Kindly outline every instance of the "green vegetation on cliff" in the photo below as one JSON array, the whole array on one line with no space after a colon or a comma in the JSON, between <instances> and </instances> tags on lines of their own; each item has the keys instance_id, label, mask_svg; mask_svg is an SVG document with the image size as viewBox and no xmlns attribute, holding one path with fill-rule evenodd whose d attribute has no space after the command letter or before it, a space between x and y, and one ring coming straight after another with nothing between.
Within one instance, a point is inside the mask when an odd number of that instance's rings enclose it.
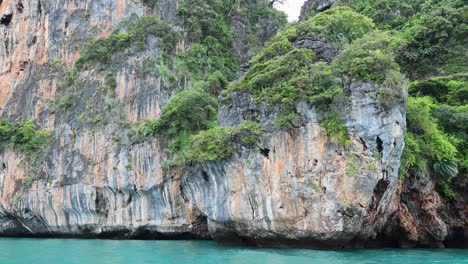
<instances>
[{"instance_id":1,"label":"green vegetation on cliff","mask_svg":"<svg viewBox=\"0 0 468 264\"><path fill-rule=\"evenodd\" d=\"M447 198L454 198L455 194L451 188L452 177L466 177L468 169L468 109L467 105L468 91L467 63L468 59L468 40L466 36L468 32L468 7L464 0L438 0L432 1L422 0L408 1L386 0L352 0L345 3L358 12L369 17L375 22L377 28L384 30L389 30L399 39L397 53L394 61L386 65L384 71L396 69L395 61L401 70L410 80L407 118L408 128L405 138L406 146L402 160L401 175L406 177L418 174L433 175L438 181L439 190ZM352 69L348 66L342 65L347 71Z\"/></svg>"},{"instance_id":2,"label":"green vegetation on cliff","mask_svg":"<svg viewBox=\"0 0 468 264\"><path fill-rule=\"evenodd\" d=\"M186 159L196 162L204 162L230 158L240 145L248 147L254 145L258 142L258 137L262 136L264 132L259 123L251 121L245 121L236 127L215 127L211 129L203 131L190 137L188 142L188 146L185 150L185 155Z\"/></svg>"},{"instance_id":3,"label":"green vegetation on cliff","mask_svg":"<svg viewBox=\"0 0 468 264\"><path fill-rule=\"evenodd\" d=\"M324 37L329 41L342 45L349 43L356 39L360 38L375 28L375 25L371 19L355 12L350 7L337 7L325 11L316 15L311 18L301 22L297 25L298 31L303 35L319 35Z\"/></svg>"},{"instance_id":4,"label":"green vegetation on cliff","mask_svg":"<svg viewBox=\"0 0 468 264\"><path fill-rule=\"evenodd\" d=\"M173 50L180 36L168 24L154 16L144 16L132 21L120 24L125 25L123 32L117 31L106 37L97 39L91 39L82 51L80 57L75 64L76 69L81 69L87 66L99 63L104 69L113 62L114 55L118 52L129 53L144 50L147 46L147 40L149 36L153 36L157 38L161 53L165 56Z\"/></svg>"},{"instance_id":5,"label":"green vegetation on cliff","mask_svg":"<svg viewBox=\"0 0 468 264\"><path fill-rule=\"evenodd\" d=\"M183 18L188 42L192 43L186 50L175 56L174 63L166 68L174 78L182 81L181 89L167 105L163 107L161 117L153 121L147 121L137 127L134 131L134 138L157 136L164 139L172 156L169 165L182 165L187 161L199 162L229 158L239 145L251 146L263 130L254 122L247 122L235 127L216 127L217 109L217 96L235 76L238 66L234 52L234 36L232 20L242 19L247 34L251 34L249 39L256 39L257 23L263 18L267 17L279 25L285 24L285 16L269 6L267 1L231 1L209 0L183 0L179 6L178 13Z\"/></svg>"},{"instance_id":6,"label":"green vegetation on cliff","mask_svg":"<svg viewBox=\"0 0 468 264\"><path fill-rule=\"evenodd\" d=\"M411 78L418 79L439 75L455 74L461 72L466 72L466 37L468 33L467 20L467 8L466 1L460 0L435 0L431 1L423 0L406 1L390 0L352 0L350 6L359 12L373 19L379 28L397 30L398 34L406 39L406 43L401 53L401 66Z\"/></svg>"},{"instance_id":7,"label":"green vegetation on cliff","mask_svg":"<svg viewBox=\"0 0 468 264\"><path fill-rule=\"evenodd\" d=\"M385 85L391 87L396 87L399 83L404 78L401 74L399 65L395 62L396 51L401 44L401 40L392 36L386 32L377 31L373 31L347 45L341 54L333 62L335 69L340 73L350 76L353 80L370 81Z\"/></svg>"},{"instance_id":8,"label":"green vegetation on cliff","mask_svg":"<svg viewBox=\"0 0 468 264\"><path fill-rule=\"evenodd\" d=\"M239 82L231 83L224 94L234 91L252 94L256 102L264 102L279 109L277 124L281 127L293 127L301 124L301 117L296 111L296 104L300 101L307 101L322 113L322 125L328 133L343 143L347 140L346 126L341 123L342 115L337 99L343 97L342 76L357 81L375 82L383 85L377 96L383 106L388 106L405 98L405 79L409 77L410 85L409 90L411 97L407 100L408 110L408 129L406 135L406 147L402 161L401 176L426 173L437 178L441 193L448 198L454 198L449 183L453 177L466 175L468 166L467 142L467 97L468 89L466 73L467 51L467 8L463 1L451 0L429 1L406 1L384 0L366 1L345 1L348 7L332 8L291 26L269 41L261 52L251 60L249 69ZM330 64L318 60L312 51L301 46L301 37L319 35L342 50Z\"/></svg>"},{"instance_id":9,"label":"green vegetation on cliff","mask_svg":"<svg viewBox=\"0 0 468 264\"><path fill-rule=\"evenodd\" d=\"M275 123L280 128L299 127L302 123L302 119L296 110L296 104L301 101L307 102L313 106L321 113L321 123L329 135L345 146L348 142L347 128L342 121L344 114L341 110L348 100L343 91L343 73L357 81L370 81L383 83L388 90L398 91L389 95L403 94L401 80L400 68L395 61L398 39L387 32L377 31L372 20L355 12L350 7L340 7L331 9L291 26L279 33L267 43L261 52L250 61L250 68L240 81L231 84L224 93L225 97L229 93L234 91L252 94L256 102L265 101L268 105L279 108L279 113ZM332 64L318 59L316 54L310 48L301 46L301 39L318 35L330 49L334 47L343 49L340 55L334 59L332 55L325 60L334 60Z\"/></svg>"},{"instance_id":10,"label":"green vegetation on cliff","mask_svg":"<svg viewBox=\"0 0 468 264\"><path fill-rule=\"evenodd\" d=\"M19 123L12 123L5 119L0 119L0 151L6 146L10 146L20 151L24 152L30 156L36 156L45 146L49 144L52 137L52 133L47 131L42 130L37 126L31 120L27 120L23 122Z\"/></svg>"},{"instance_id":11,"label":"green vegetation on cliff","mask_svg":"<svg viewBox=\"0 0 468 264\"><path fill-rule=\"evenodd\" d=\"M221 92L225 101L231 92L248 93L252 95L256 103L265 102L271 111L277 111L276 126L283 129L302 126L303 119L296 109L297 103L304 101L315 107L321 118L321 124L332 138L345 145L349 142L346 126L341 122L346 115L342 110L349 100L349 92L344 89L349 81L360 81L381 84L381 88L375 96L385 108L405 98L405 84L409 78L408 127L406 134L406 148L402 162L401 175L412 175L416 173L428 173L438 178L440 189L450 197L450 177L467 173L467 92L466 62L467 8L461 0L415 1L375 0L367 1L361 0L341 1L343 6L332 8L289 26L267 42L261 51L249 61L248 69L240 79L232 83L238 70L234 43L236 43L234 29L242 28L244 41L253 44L257 41L261 23L268 19L277 25L284 23L284 16L269 6L267 1L183 0L179 6L178 13L183 22L184 36L190 45L180 53L173 52L180 35L170 26L154 17L144 17L130 22L107 37L90 41L76 64L78 69L94 63L109 65L114 59L113 53L136 52L145 48L148 36L157 37L163 56L157 62L159 73L163 75L164 83L181 90L162 110L161 118L141 124L136 130L136 135L165 137L175 164L181 164L188 160L200 162L231 157L237 145L253 145L263 130L254 119L235 127L220 127L216 125L218 96ZM338 51L324 59L304 45L304 39L318 36L328 49ZM249 135L253 141L246 144L240 135ZM151 6L156 1L146 1Z\"/></svg>"},{"instance_id":12,"label":"green vegetation on cliff","mask_svg":"<svg viewBox=\"0 0 468 264\"><path fill-rule=\"evenodd\" d=\"M169 148L172 158L167 165L184 165L186 161L200 162L224 159L230 158L239 145L250 146L257 142L257 138L263 134L263 130L258 123L250 121L246 121L235 127L220 127L215 124L217 112L217 101L210 94L203 90L198 88L190 88L179 93L164 107L160 118L154 121L147 121L134 132L139 136L157 136L168 142Z\"/></svg>"}]
</instances>

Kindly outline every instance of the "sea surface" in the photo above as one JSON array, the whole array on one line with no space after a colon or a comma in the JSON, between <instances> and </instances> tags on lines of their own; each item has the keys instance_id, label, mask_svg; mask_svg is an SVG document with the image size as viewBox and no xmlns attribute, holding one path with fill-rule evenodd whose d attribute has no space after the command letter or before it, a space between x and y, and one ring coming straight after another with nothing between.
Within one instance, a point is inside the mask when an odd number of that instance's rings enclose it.
<instances>
[{"instance_id":1,"label":"sea surface","mask_svg":"<svg viewBox=\"0 0 468 264\"><path fill-rule=\"evenodd\" d=\"M343 250L339 251L325 250L283 249L268 249L220 246L210 241L133 241L115 240L43 239L18 239L0 238L0 264L115 264L166 263L195 263L199 264L210 263L222 264L237 263L241 264L260 263L277 264L281 263L290 264L302 263L313 264L346 264L351 263L374 264L383 264L390 263L403 264L407 263L416 264L442 263L453 264L468 264L468 250L462 249L443 249L413 250L393 249L371 250Z\"/></svg>"}]
</instances>

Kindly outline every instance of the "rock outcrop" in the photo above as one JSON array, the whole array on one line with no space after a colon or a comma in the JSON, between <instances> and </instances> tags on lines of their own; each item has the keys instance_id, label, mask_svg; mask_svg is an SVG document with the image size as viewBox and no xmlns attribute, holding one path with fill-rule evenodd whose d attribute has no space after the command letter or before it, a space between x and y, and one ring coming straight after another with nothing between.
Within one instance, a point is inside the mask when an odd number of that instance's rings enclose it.
<instances>
[{"instance_id":1,"label":"rock outcrop","mask_svg":"<svg viewBox=\"0 0 468 264\"><path fill-rule=\"evenodd\" d=\"M299 20L303 20L307 18L310 15L324 11L337 5L339 1L340 0L307 0L304 4L301 9Z\"/></svg>"},{"instance_id":2,"label":"rock outcrop","mask_svg":"<svg viewBox=\"0 0 468 264\"><path fill-rule=\"evenodd\" d=\"M21 165L25 155L8 149L1 154L0 162L3 166L0 170L1 219L6 218L6 227L0 231L4 235L52 236L109 237L170 237L184 235L207 238L206 227L198 214L180 198L179 178L163 172L162 163L164 155L156 141L127 146L117 140L122 127L113 122L116 118L134 120L157 117L161 108L174 93L162 85L161 76L142 76L137 73L140 63L159 53L158 46L150 43L148 50L130 57L116 71L116 89L113 99L98 91L106 75L91 69L78 77L89 82L81 84L77 103L66 113L49 114L50 102L60 95L60 87L66 68L70 68L79 55L79 49L88 37L105 36L123 19L155 12L162 19L171 24L175 24L177 19L176 12L178 1L159 1L154 8L150 8L137 1L37 1L3 1L0 8L1 14L13 14L10 24L0 26L2 38L0 82L2 116L13 119L17 116L34 119L44 128L53 131L58 135L52 144L44 167L38 168L41 174L48 174L48 180L39 180L24 188L22 183L29 175L25 165ZM92 117L83 114L103 117L108 123L92 127L88 121L80 122L78 116L82 115L83 121ZM92 102L92 97L101 100L114 100L107 103L119 103L113 112L109 112L104 102ZM17 8L21 2L22 10Z\"/></svg>"},{"instance_id":3,"label":"rock outcrop","mask_svg":"<svg viewBox=\"0 0 468 264\"><path fill-rule=\"evenodd\" d=\"M55 236L78 237L157 238L209 238L206 216L182 198L180 184L180 172L168 170L163 166L168 154L157 139L139 143L130 142L131 130L118 122L124 120L133 121L159 118L161 107L169 101L176 91L164 83L163 77L158 73L144 74L143 68L161 53L157 40L148 40L148 50L129 55L120 54L121 58L106 71L91 69L79 73L79 90L67 92L63 85L88 38L108 36L125 19L132 19L146 15L155 15L180 32L180 18L177 14L178 0L159 1L153 6L148 6L142 1L92 1L84 0L34 1L7 0L0 3L0 14L2 21L0 32L2 39L0 49L0 116L13 120L18 117L36 120L39 126L56 134L43 165L35 171L40 176L27 186L23 183L32 177L24 154L8 148L0 153L0 236ZM277 30L278 26L270 23L268 27L259 33L257 44L246 48L244 42L237 43L235 53L241 63ZM53 101L73 94L73 106L65 112L50 109ZM115 91L108 93L102 89L110 72L115 76ZM241 28L245 17L232 25L234 29ZM182 51L186 44L182 40L176 47ZM239 39L246 38L246 33L238 30ZM256 21L263 24L269 21Z\"/></svg>"},{"instance_id":4,"label":"rock outcrop","mask_svg":"<svg viewBox=\"0 0 468 264\"><path fill-rule=\"evenodd\" d=\"M350 86L352 102L348 107L348 126L353 142L348 148L332 143L319 123L318 114L304 103L297 104L298 111L305 119L305 125L290 131L273 131L263 138L255 149L240 149L235 159L228 162L215 162L194 166L182 180L183 194L193 206L207 216L211 234L219 241L229 243L236 239L260 246L286 246L339 247L358 246L366 241L375 239L376 232L385 224L388 216L397 210L392 202L396 193L399 161L403 145L403 130L405 126L404 107L400 106L384 111L379 103L370 97L369 93L375 92L378 86L367 83L354 83ZM229 125L239 121L247 114L255 113L267 122L274 118L262 116L266 111L254 105L252 98L232 93L232 104L221 108L219 123Z\"/></svg>"},{"instance_id":5,"label":"rock outcrop","mask_svg":"<svg viewBox=\"0 0 468 264\"><path fill-rule=\"evenodd\" d=\"M467 223L468 210L467 206L468 195L466 187L468 185L466 178L457 180L455 191L460 194L455 200L448 201L442 197L436 190L436 183L427 176L420 174L404 183L399 190L398 210L391 218L381 235L394 246L404 247L409 248L417 246L432 247L443 247L468 248L468 232Z\"/></svg>"},{"instance_id":6,"label":"rock outcrop","mask_svg":"<svg viewBox=\"0 0 468 264\"><path fill-rule=\"evenodd\" d=\"M51 131L56 135L41 166L33 169L39 176L29 186L22 183L31 176L31 168L25 165L26 154L7 148L0 153L0 236L137 238L154 239L189 238L214 239L222 243L244 243L261 246L338 247L363 247L390 237L389 230L404 228L405 240L417 244L422 240L434 240L433 245L441 246L448 237L468 237L462 223L456 223L460 228L450 233L437 213L440 200L430 184L419 196L427 206L420 209L408 190L401 190L398 184L398 170L404 145L405 109L403 101L388 108L374 97L381 87L367 82L348 82L344 87L351 99L349 104L343 105L346 123L351 139L350 146L345 147L333 141L320 125L317 110L303 101L295 106L303 119L302 126L286 131L275 128L272 123L276 113L262 104L256 104L250 95L232 93L228 103L220 104L218 124L229 126L236 125L254 115L268 131L255 148L239 148L233 160L210 162L177 169L165 167L169 155L158 138L135 143L131 139L131 128L122 124L118 120L134 121L159 118L162 106L169 102L175 92L159 73L146 74L141 70L145 62L161 53L157 40L149 41L147 50L128 55L108 70L115 75L116 87L111 96L100 88L105 84L107 72L90 68L78 74L78 98L67 112L50 111L51 101L63 95L61 88L68 71L79 56L82 46L89 37L106 36L123 20L150 14L154 14L180 31L180 19L177 15L178 0L158 0L152 8L140 1L62 0L2 0L0 4L0 116L13 120L18 117L32 119L43 129ZM308 36L297 40L294 45L314 50L320 60L330 62L338 53L338 48L317 36ZM247 46L241 20L233 22L234 31L240 35L234 52L243 64L256 50ZM431 229L424 229L410 213L421 209L430 219ZM332 6L335 1L308 1L303 13L313 6L314 10L321 11ZM258 35L260 45L279 28L263 20L265 30ZM180 51L190 43L181 42L177 46ZM460 213L466 213L467 208L457 204ZM400 191L409 199L401 202Z\"/></svg>"}]
</instances>

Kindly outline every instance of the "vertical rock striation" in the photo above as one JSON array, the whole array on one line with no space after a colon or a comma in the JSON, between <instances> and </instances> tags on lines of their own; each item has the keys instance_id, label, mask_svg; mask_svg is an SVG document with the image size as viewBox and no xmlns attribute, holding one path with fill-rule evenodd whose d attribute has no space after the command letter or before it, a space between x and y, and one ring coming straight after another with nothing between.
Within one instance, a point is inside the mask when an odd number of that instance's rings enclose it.
<instances>
[{"instance_id":1,"label":"vertical rock striation","mask_svg":"<svg viewBox=\"0 0 468 264\"><path fill-rule=\"evenodd\" d=\"M39 176L29 185L23 184L33 175L27 165L28 155L7 147L0 154L0 236L42 236L140 238L212 238L223 243L245 243L262 246L357 247L378 239L389 221L401 214L400 221L407 218L407 233L416 235L408 210L399 203L398 170L404 145L405 111L403 102L387 108L372 96L381 88L374 83L350 82L344 86L352 102L343 106L348 114L346 123L352 144L346 148L330 139L319 123L319 115L313 107L303 102L295 105L304 120L303 125L288 131L276 129L272 123L276 114L264 105L255 103L251 95L232 93L228 104L220 104L218 124L229 126L236 125L252 116L258 118L267 131L255 148L240 148L232 160L205 163L169 170L165 165L169 157L164 143L155 138L144 142L133 141L131 128L120 120L135 121L158 118L162 108L175 93L159 71L145 73L145 63L162 53L158 39L148 39L146 50L130 54L119 54L117 62L104 71L90 67L76 75L78 91L74 91L73 104L68 111L52 110L52 101L66 96L63 85L87 38L108 36L123 21L154 13L177 31L182 31L177 13L178 0L158 0L153 8L135 0L2 0L0 6L0 116L12 120L19 118L34 119L41 128L54 132L56 139L50 144L45 161L33 170ZM248 46L241 18L233 18L232 27L237 36L234 53L241 65L259 48ZM328 46L321 37L311 36L300 40L295 44L314 50L320 60L330 62L338 52L338 47ZM278 30L275 24L259 21L265 27L257 36L260 45ZM318 12L331 7L335 1L309 1ZM110 73L115 77L115 89L109 93L102 90ZM440 228L431 233L441 242L446 236ZM179 41L177 51L183 50L188 43ZM435 217L434 224L444 226Z\"/></svg>"},{"instance_id":2,"label":"vertical rock striation","mask_svg":"<svg viewBox=\"0 0 468 264\"><path fill-rule=\"evenodd\" d=\"M159 53L158 45L148 43L148 50L129 57L116 70L116 83L115 96L118 104L125 106L108 113L104 101L100 107L99 102L91 107L101 108L102 116L109 120L106 124L93 125L79 121L79 117L88 106L87 99L98 98L106 100L98 90L105 78L102 73L94 69L80 73L79 78L87 81L80 85L80 101L66 113L49 114L50 101L59 96L63 76L78 57L81 47L89 37L108 35L124 19L155 13L161 18L174 26L177 22L176 12L178 1L159 1L154 8L145 7L141 2L120 0L116 1L36 1L3 1L0 8L2 16L12 14L10 21L1 25L2 44L0 49L1 63L0 73L1 115L13 119L18 116L34 119L44 128L56 132L57 138L52 144L44 166L39 169L41 174L46 174L48 179L33 181L31 186L25 187L22 183L30 174L22 163L25 155L8 149L0 155L0 183L2 234L40 236L51 235L92 237L96 236L123 237L167 237L183 235L206 237L199 215L180 198L179 178L163 171L162 165L165 155L156 141L127 146L128 136L119 141L122 127L114 122L113 117L134 120L159 117L160 107L168 102L174 92L165 87L159 75L141 76L138 71L140 64L146 59Z\"/></svg>"},{"instance_id":3,"label":"vertical rock striation","mask_svg":"<svg viewBox=\"0 0 468 264\"><path fill-rule=\"evenodd\" d=\"M391 109L384 109L379 102L371 98L369 94L378 90L379 86L368 83L352 83L349 88L352 102L348 107L347 125L352 138L351 147L345 148L332 142L319 124L318 114L305 103L299 103L296 108L306 120L305 125L288 132L271 130L254 149L240 149L235 159L228 162L215 162L194 166L182 180L183 194L198 210L207 215L209 229L214 238L224 243L245 242L260 246L352 247L374 239L389 217L396 209L392 201L396 192L399 163L404 144L403 135L405 124L404 105L398 105ZM272 127L267 123L275 118L263 116L267 111L261 106L257 106L249 96L232 93L231 104L221 107L219 124L232 125L254 113L264 122L264 127Z\"/></svg>"}]
</instances>

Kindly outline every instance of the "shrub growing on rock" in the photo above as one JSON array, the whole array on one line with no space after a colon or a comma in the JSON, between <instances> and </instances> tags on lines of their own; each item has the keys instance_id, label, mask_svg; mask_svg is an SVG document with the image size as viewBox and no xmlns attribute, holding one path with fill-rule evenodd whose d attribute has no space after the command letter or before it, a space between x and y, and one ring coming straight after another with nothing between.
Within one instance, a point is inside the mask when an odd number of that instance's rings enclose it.
<instances>
[{"instance_id":1,"label":"shrub growing on rock","mask_svg":"<svg viewBox=\"0 0 468 264\"><path fill-rule=\"evenodd\" d=\"M362 37L367 33L375 28L373 21L369 18L355 12L350 7L336 7L338 8L333 8L320 13L298 24L298 32L303 35L318 35L323 36L330 41L341 45Z\"/></svg>"},{"instance_id":2,"label":"shrub growing on rock","mask_svg":"<svg viewBox=\"0 0 468 264\"><path fill-rule=\"evenodd\" d=\"M396 87L403 78L400 72L400 66L395 62L396 52L401 43L398 39L385 32L379 31L375 31L357 40L346 46L342 53L333 62L334 67L338 72L349 76L356 81L371 81L389 86Z\"/></svg>"}]
</instances>

